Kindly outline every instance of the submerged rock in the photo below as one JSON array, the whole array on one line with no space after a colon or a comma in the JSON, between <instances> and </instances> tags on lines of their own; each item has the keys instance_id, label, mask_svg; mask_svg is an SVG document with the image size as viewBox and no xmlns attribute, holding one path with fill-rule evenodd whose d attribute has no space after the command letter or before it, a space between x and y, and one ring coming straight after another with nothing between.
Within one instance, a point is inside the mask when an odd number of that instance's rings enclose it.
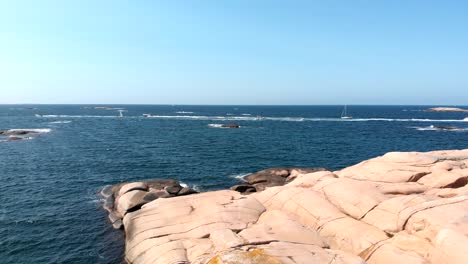
<instances>
[{"instance_id":1,"label":"submerged rock","mask_svg":"<svg viewBox=\"0 0 468 264\"><path fill-rule=\"evenodd\" d=\"M165 199L159 199L160 192L170 194L166 190L174 186L157 185L159 191L152 194L155 199L142 205L140 209L126 212L122 220L118 215L109 216L114 226L124 225L126 237L125 257L128 263L257 264L261 263L276 264L310 263L373 264L402 263L419 264L464 264L468 258L468 149L421 153L415 152L401 153L393 152L335 172L313 169L276 168L262 171L246 177L246 183L234 186L231 190L215 191ZM138 197L137 192L146 192L145 197L149 196L153 187L146 181L149 187L148 191L132 190L123 195ZM255 185L268 182L280 185L271 187L266 184L259 191ZM254 187L256 192L249 195L240 194L251 192ZM115 187L114 194L121 188Z\"/></svg>"}]
</instances>

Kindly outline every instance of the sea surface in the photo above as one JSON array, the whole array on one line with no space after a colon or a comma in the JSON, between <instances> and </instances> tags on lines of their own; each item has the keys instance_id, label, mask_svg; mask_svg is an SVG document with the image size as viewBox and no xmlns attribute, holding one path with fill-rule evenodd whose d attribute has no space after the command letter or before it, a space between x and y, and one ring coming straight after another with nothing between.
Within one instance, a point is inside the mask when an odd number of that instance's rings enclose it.
<instances>
[{"instance_id":1,"label":"sea surface","mask_svg":"<svg viewBox=\"0 0 468 264\"><path fill-rule=\"evenodd\" d=\"M26 140L8 141L8 137L0 137L0 263L123 263L124 240L122 232L111 228L99 194L103 187L121 182L158 178L173 178L203 191L227 188L237 183L240 176L266 168L280 166L323 167L336 170L391 151L421 151L468 148L468 122L462 120L468 117L468 113L447 113L425 112L428 106L348 106L348 114L354 117L348 120L339 119L343 106L231 106L111 105L104 109L94 105L0 105L0 129L40 129ZM236 129L220 128L220 124L235 123L242 127ZM437 126L453 126L459 129L446 131ZM119 118L119 108L126 109ZM148 113L152 117L142 117Z\"/></svg>"}]
</instances>

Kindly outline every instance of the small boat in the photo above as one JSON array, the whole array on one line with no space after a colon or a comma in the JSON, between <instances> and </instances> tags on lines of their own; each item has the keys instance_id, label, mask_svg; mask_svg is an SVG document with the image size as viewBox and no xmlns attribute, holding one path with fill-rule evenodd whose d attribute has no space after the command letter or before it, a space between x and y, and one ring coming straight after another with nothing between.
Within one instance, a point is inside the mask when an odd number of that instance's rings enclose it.
<instances>
[{"instance_id":1,"label":"small boat","mask_svg":"<svg viewBox=\"0 0 468 264\"><path fill-rule=\"evenodd\" d=\"M352 116L348 115L347 112L347 105L345 105L341 115L341 119L352 119Z\"/></svg>"}]
</instances>

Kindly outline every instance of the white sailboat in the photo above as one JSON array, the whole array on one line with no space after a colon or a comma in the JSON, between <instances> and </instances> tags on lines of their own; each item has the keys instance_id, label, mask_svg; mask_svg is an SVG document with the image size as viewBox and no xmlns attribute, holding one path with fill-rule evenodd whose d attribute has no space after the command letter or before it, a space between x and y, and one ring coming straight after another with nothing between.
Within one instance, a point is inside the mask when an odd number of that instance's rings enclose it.
<instances>
[{"instance_id":1,"label":"white sailboat","mask_svg":"<svg viewBox=\"0 0 468 264\"><path fill-rule=\"evenodd\" d=\"M352 116L348 115L347 112L347 105L344 105L344 108L341 115L341 119L352 119Z\"/></svg>"}]
</instances>

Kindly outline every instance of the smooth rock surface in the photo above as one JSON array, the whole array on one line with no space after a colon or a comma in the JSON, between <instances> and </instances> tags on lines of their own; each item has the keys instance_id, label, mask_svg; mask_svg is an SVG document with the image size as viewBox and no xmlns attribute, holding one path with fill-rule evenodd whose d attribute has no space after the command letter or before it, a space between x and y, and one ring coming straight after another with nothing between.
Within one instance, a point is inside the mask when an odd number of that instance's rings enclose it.
<instances>
[{"instance_id":1,"label":"smooth rock surface","mask_svg":"<svg viewBox=\"0 0 468 264\"><path fill-rule=\"evenodd\" d=\"M449 150L422 153L414 152L401 153L393 152L338 171L304 171L278 168L246 178L247 184L235 186L236 191L225 190L154 200L142 205L140 210L126 212L123 217L126 239L126 259L128 263L179 263L214 264L305 263L356 263L386 264L395 263L424 264L465 264L468 258L468 150ZM279 186L270 187L267 183L249 195L240 194L253 186L270 180ZM129 197L137 197L142 190L132 190L119 197L118 205L125 200L132 201ZM113 222L119 225L119 218L112 215ZM166 186L158 190L164 191Z\"/></svg>"}]
</instances>

